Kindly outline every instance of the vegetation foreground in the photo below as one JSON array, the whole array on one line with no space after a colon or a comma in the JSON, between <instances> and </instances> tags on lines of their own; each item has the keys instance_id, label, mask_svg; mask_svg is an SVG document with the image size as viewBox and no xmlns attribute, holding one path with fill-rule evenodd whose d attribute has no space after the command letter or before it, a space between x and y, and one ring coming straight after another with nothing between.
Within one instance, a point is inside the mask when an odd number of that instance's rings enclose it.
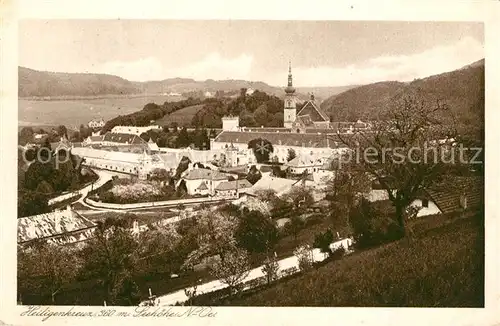
<instances>
[{"instance_id":1,"label":"vegetation foreground","mask_svg":"<svg viewBox=\"0 0 500 326\"><path fill-rule=\"evenodd\" d=\"M405 239L376 248L357 252L340 260L331 262L294 278L276 283L268 287L257 289L225 299L206 303L214 305L249 306L372 306L389 307L396 306L441 307L484 307L484 236L482 215L478 214L475 218L458 219L435 228L423 227L421 231L415 233L411 241Z\"/></svg>"}]
</instances>

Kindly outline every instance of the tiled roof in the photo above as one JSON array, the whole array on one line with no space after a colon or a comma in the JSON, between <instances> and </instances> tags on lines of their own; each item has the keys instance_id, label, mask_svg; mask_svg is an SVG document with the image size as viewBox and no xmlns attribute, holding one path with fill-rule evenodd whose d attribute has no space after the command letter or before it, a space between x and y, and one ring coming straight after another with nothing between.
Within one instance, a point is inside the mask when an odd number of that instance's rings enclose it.
<instances>
[{"instance_id":1,"label":"tiled roof","mask_svg":"<svg viewBox=\"0 0 500 326\"><path fill-rule=\"evenodd\" d=\"M138 164L139 160L140 154L136 153L115 151L109 151L100 149L96 149L88 147L81 147L72 149L72 154L80 156L86 158L93 158L114 161L125 162L129 163Z\"/></svg>"},{"instance_id":2,"label":"tiled roof","mask_svg":"<svg viewBox=\"0 0 500 326\"><path fill-rule=\"evenodd\" d=\"M291 129L289 128L277 127L244 127L241 129L245 132L278 132L282 133L291 132Z\"/></svg>"},{"instance_id":3,"label":"tiled roof","mask_svg":"<svg viewBox=\"0 0 500 326\"><path fill-rule=\"evenodd\" d=\"M227 180L228 176L225 174L218 171L211 170L207 169L194 169L190 171L184 176L184 179L189 180L198 180L202 179L207 180Z\"/></svg>"},{"instance_id":4,"label":"tiled roof","mask_svg":"<svg viewBox=\"0 0 500 326\"><path fill-rule=\"evenodd\" d=\"M132 143L146 143L143 139L136 135L132 134L118 133L113 133L109 132L104 135L104 139L103 140L108 142L125 143L131 144Z\"/></svg>"},{"instance_id":5,"label":"tiled roof","mask_svg":"<svg viewBox=\"0 0 500 326\"><path fill-rule=\"evenodd\" d=\"M301 125L308 126L313 126L314 124L310 116L311 115L305 114L307 115L303 115L297 116L296 121L296 123L303 124Z\"/></svg>"},{"instance_id":6,"label":"tiled roof","mask_svg":"<svg viewBox=\"0 0 500 326\"><path fill-rule=\"evenodd\" d=\"M49 213L32 216L24 217L18 219L18 243L25 243L37 239L50 239L57 243L63 244L76 242L86 240L91 234L93 229L96 225L92 222L79 214L71 210L62 210Z\"/></svg>"},{"instance_id":7,"label":"tiled roof","mask_svg":"<svg viewBox=\"0 0 500 326\"><path fill-rule=\"evenodd\" d=\"M237 132L223 131L215 140L216 142L237 143L243 143L248 144L252 139L263 138L269 140L274 145L310 147L327 148L334 148L343 147L337 135L329 135L314 133L267 133L245 132Z\"/></svg>"},{"instance_id":8,"label":"tiled roof","mask_svg":"<svg viewBox=\"0 0 500 326\"><path fill-rule=\"evenodd\" d=\"M302 108L297 114L298 116L302 114L300 113L305 109L309 107L311 107L316 110L324 121L328 121L330 120L327 114L317 105L316 104L314 100L309 100Z\"/></svg>"},{"instance_id":9,"label":"tiled roof","mask_svg":"<svg viewBox=\"0 0 500 326\"><path fill-rule=\"evenodd\" d=\"M443 213L448 213L457 211L461 209L461 197L465 195L467 202L467 208L477 208L484 204L484 181L478 177L458 177L454 179L454 185L452 186L437 190L431 189L427 190L427 192L433 201Z\"/></svg>"},{"instance_id":10,"label":"tiled roof","mask_svg":"<svg viewBox=\"0 0 500 326\"><path fill-rule=\"evenodd\" d=\"M296 184L300 183L300 180L295 180L283 178L278 178L269 176L267 177L263 177L254 184L248 192L254 194L261 190L273 190L279 195L288 191Z\"/></svg>"},{"instance_id":11,"label":"tiled roof","mask_svg":"<svg viewBox=\"0 0 500 326\"><path fill-rule=\"evenodd\" d=\"M229 190L244 189L252 187L252 185L249 181L245 179L240 179L242 180L238 180L223 182L218 185L215 190L226 191L224 190Z\"/></svg>"}]
</instances>

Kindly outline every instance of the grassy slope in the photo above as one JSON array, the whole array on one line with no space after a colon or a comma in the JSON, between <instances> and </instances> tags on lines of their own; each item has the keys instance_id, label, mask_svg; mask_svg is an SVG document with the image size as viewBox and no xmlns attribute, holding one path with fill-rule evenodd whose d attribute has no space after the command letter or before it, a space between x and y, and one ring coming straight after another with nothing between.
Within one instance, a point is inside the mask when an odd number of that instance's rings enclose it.
<instances>
[{"instance_id":1,"label":"grassy slope","mask_svg":"<svg viewBox=\"0 0 500 326\"><path fill-rule=\"evenodd\" d=\"M155 122L160 125L165 125L169 126L171 123L176 122L180 126L191 126L191 121L195 114L202 109L205 105L193 105L195 106L190 106L174 112L171 114L163 117Z\"/></svg>"},{"instance_id":2,"label":"grassy slope","mask_svg":"<svg viewBox=\"0 0 500 326\"><path fill-rule=\"evenodd\" d=\"M247 295L242 298L224 302L224 305L267 306L402 306L479 307L484 305L484 239L482 230L483 226L473 218L460 219L448 224L418 233L410 244L404 240L366 251L358 252L339 261L335 261L292 279L254 293Z\"/></svg>"}]
</instances>

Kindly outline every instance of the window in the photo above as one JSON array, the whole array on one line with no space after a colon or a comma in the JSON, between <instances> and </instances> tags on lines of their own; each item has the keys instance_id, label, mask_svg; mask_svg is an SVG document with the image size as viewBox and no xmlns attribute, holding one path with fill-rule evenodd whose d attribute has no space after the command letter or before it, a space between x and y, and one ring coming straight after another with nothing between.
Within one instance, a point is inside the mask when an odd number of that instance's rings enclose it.
<instances>
[{"instance_id":1,"label":"window","mask_svg":"<svg viewBox=\"0 0 500 326\"><path fill-rule=\"evenodd\" d=\"M429 200L427 199L423 199L422 202L422 207L423 207L427 208L429 205Z\"/></svg>"}]
</instances>

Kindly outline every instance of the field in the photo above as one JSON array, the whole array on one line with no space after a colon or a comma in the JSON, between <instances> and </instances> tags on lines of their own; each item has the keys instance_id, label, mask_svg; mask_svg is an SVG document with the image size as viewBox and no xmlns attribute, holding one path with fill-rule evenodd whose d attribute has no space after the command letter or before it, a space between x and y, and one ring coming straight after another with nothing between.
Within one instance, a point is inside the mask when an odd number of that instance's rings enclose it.
<instances>
[{"instance_id":1,"label":"field","mask_svg":"<svg viewBox=\"0 0 500 326\"><path fill-rule=\"evenodd\" d=\"M477 217L468 218L457 218L437 227L432 220L429 225L430 229L420 226L420 230L411 241L403 240L376 248L357 252L338 261L334 261L298 276L259 290L252 291L239 298L235 297L228 299L224 302L212 302L211 305L252 306L368 306L388 307L401 306L436 307L484 307L484 236L482 219Z\"/></svg>"},{"instance_id":2,"label":"field","mask_svg":"<svg viewBox=\"0 0 500 326\"><path fill-rule=\"evenodd\" d=\"M94 98L70 100L60 100L40 101L23 99L19 99L18 104L19 109L18 116L20 126L63 125L70 127L77 127L81 124L85 124L89 121L95 118L102 118L106 121L118 116L123 115L142 110L145 104L153 102L160 105L167 101L178 101L183 99L180 97L175 97L159 95L150 95L152 96L130 97Z\"/></svg>"},{"instance_id":3,"label":"field","mask_svg":"<svg viewBox=\"0 0 500 326\"><path fill-rule=\"evenodd\" d=\"M180 126L191 126L191 121L195 114L202 109L204 105L196 105L194 106L190 106L174 112L171 114L163 117L155 122L159 125L165 125L169 126L171 123L176 122Z\"/></svg>"}]
</instances>

